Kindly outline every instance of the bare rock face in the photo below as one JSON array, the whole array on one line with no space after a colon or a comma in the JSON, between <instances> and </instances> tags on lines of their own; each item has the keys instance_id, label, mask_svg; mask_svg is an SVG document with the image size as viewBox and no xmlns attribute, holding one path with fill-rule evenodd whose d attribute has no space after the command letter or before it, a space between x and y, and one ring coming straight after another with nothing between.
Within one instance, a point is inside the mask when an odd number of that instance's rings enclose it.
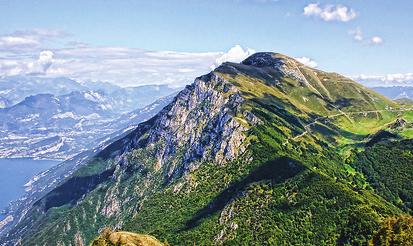
<instances>
[{"instance_id":1,"label":"bare rock face","mask_svg":"<svg viewBox=\"0 0 413 246\"><path fill-rule=\"evenodd\" d=\"M398 118L397 120L396 118L396 121L389 125L389 128L394 129L401 128L405 127L408 123L407 121L402 118Z\"/></svg>"},{"instance_id":2,"label":"bare rock face","mask_svg":"<svg viewBox=\"0 0 413 246\"><path fill-rule=\"evenodd\" d=\"M188 86L175 98L174 102L164 109L156 118L153 124L149 129L137 132L123 150L124 154L120 154L117 158L119 164L123 164L131 152L150 149L152 145L157 147L153 150L154 169L163 171L166 181L177 178L196 169L201 162L210 161L222 165L236 157L248 146L243 144L246 137L245 132L253 125L257 124L257 118L250 112L243 111L242 106L244 100L237 88L217 74L213 72L196 79L192 85ZM248 120L247 124L243 124L236 118L237 114Z\"/></svg>"},{"instance_id":3,"label":"bare rock face","mask_svg":"<svg viewBox=\"0 0 413 246\"><path fill-rule=\"evenodd\" d=\"M75 246L84 246L85 244L84 245L84 240L83 240L81 235L79 232L75 234L75 240L74 238L75 244Z\"/></svg>"},{"instance_id":4,"label":"bare rock face","mask_svg":"<svg viewBox=\"0 0 413 246\"><path fill-rule=\"evenodd\" d=\"M156 154L160 166L166 167L166 171L165 175L169 178L173 177L177 177L190 170L195 168L195 162L204 161L213 161L222 164L238 155L237 150L245 138L244 133L247 129L234 119L234 116L241 113L241 107L243 99L238 93L237 89L216 74L213 73L196 79L194 84L188 87L182 92L178 96L174 104L168 112L158 119L158 127L152 129L149 133L149 142L153 143L160 142L164 142L164 148L158 150ZM177 152L182 152L182 160L169 162L171 156L175 156Z\"/></svg>"}]
</instances>

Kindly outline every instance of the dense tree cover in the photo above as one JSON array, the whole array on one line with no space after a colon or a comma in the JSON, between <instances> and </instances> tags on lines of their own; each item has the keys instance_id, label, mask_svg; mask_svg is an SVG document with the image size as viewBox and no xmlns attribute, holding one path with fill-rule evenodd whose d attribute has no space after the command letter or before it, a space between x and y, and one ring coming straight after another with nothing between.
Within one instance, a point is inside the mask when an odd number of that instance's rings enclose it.
<instances>
[{"instance_id":1,"label":"dense tree cover","mask_svg":"<svg viewBox=\"0 0 413 246\"><path fill-rule=\"evenodd\" d=\"M387 218L382 224L378 232L375 234L373 239L369 241L369 245L386 246L402 246L413 245L413 217L408 215L404 215L400 216Z\"/></svg>"},{"instance_id":2,"label":"dense tree cover","mask_svg":"<svg viewBox=\"0 0 413 246\"><path fill-rule=\"evenodd\" d=\"M367 181L374 190L380 195L407 212L412 212L413 208L413 140L406 140L402 141L398 141L378 143L362 152L356 154L355 159L352 165L355 169L363 173Z\"/></svg>"}]
</instances>

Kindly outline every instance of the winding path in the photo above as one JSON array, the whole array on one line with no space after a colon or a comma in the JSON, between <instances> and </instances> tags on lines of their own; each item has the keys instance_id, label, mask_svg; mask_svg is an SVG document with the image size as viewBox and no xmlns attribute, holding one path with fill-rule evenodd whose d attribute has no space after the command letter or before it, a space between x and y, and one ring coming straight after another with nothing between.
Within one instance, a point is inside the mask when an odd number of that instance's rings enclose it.
<instances>
[{"instance_id":1,"label":"winding path","mask_svg":"<svg viewBox=\"0 0 413 246\"><path fill-rule=\"evenodd\" d=\"M291 140L295 140L305 135L310 132L310 127L316 124L318 121L326 119L329 119L345 115L354 114L366 114L371 113L390 112L396 112L413 111L413 108L409 108L405 109L395 109L381 110L361 111L348 112L344 112L337 114L326 116L318 117L312 122L304 126L305 131L302 133L294 137L290 138Z\"/></svg>"}]
</instances>

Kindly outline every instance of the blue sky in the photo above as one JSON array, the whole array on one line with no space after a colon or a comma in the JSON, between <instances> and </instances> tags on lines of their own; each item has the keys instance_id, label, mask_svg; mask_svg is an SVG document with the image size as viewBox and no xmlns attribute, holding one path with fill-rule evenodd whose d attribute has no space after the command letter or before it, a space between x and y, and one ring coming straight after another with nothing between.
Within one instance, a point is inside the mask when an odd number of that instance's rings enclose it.
<instances>
[{"instance_id":1,"label":"blue sky","mask_svg":"<svg viewBox=\"0 0 413 246\"><path fill-rule=\"evenodd\" d=\"M186 80L191 76L208 70L213 63L232 47L237 44L257 51L271 51L283 53L295 57L305 57L314 61L320 69L342 73L351 76L363 75L374 76L384 76L388 74L409 74L413 72L413 50L410 46L413 42L413 3L409 0L392 1L388 0L323 0L317 1L295 0L183 0L154 1L134 0L110 1L106 0L70 1L35 0L27 1L1 0L0 5L0 34L4 38L3 47L0 35L0 60L9 61L4 67L10 69L12 62L34 67L39 66L40 52L47 50L52 52L53 64L47 64L51 69L55 67L54 74L59 74L59 65L71 59L84 62L86 58L79 55L81 51L75 49L88 47L87 59L94 55L100 58L104 52L104 59L112 59L107 49L117 47L124 48L123 58L128 57L128 50L132 59L143 59L148 56L137 55L138 50L151 51L175 51L172 62L177 62L175 55L179 54L185 57L178 67L170 66L167 71L159 71L162 77L179 69L187 72L180 79ZM60 71L62 75L73 74L82 79L87 79L89 71L82 71L81 76L79 71L66 71L84 65L71 63L71 66L65 65ZM34 42L11 47L6 42L19 35L27 38L31 35ZM197 55L195 60L201 63L194 65L185 55L189 52ZM106 79L96 71L89 75L90 79ZM143 76L137 83L144 83L150 74L143 75L136 72L135 77ZM163 59L170 59L163 52ZM27 72L27 67L19 69ZM178 82L178 78L171 82Z\"/></svg>"}]
</instances>

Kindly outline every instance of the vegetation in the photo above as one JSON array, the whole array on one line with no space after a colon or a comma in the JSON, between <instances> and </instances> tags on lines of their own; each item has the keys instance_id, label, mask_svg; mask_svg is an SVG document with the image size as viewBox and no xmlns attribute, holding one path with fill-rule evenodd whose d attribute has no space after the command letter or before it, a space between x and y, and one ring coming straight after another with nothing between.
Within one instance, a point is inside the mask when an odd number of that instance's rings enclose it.
<instances>
[{"instance_id":1,"label":"vegetation","mask_svg":"<svg viewBox=\"0 0 413 246\"><path fill-rule=\"evenodd\" d=\"M413 212L413 144L413 140L401 141L385 142L376 144L362 152L356 154L354 163L352 165L355 169L363 173L367 181L370 185L377 193L405 211L408 212Z\"/></svg>"},{"instance_id":2,"label":"vegetation","mask_svg":"<svg viewBox=\"0 0 413 246\"><path fill-rule=\"evenodd\" d=\"M382 224L378 232L374 235L373 239L369 241L369 245L386 246L390 245L394 246L398 246L413 245L413 217L408 215L403 215L395 217L391 217L385 220Z\"/></svg>"},{"instance_id":3,"label":"vegetation","mask_svg":"<svg viewBox=\"0 0 413 246\"><path fill-rule=\"evenodd\" d=\"M155 238L151 236L127 232L119 231L121 232L114 232L109 229L104 229L99 237L92 242L90 246L121 246L125 245L130 246L162 246L166 245L160 242Z\"/></svg>"}]
</instances>

